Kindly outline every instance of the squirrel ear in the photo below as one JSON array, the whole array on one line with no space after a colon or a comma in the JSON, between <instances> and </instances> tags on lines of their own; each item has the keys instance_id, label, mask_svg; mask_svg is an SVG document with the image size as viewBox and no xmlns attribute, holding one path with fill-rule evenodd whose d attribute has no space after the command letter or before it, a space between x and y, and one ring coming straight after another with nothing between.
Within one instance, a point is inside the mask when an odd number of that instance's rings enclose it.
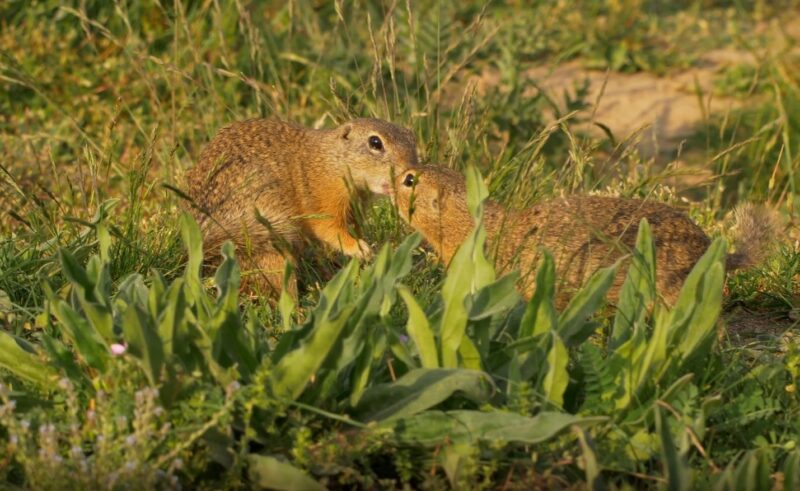
<instances>
[{"instance_id":1,"label":"squirrel ear","mask_svg":"<svg viewBox=\"0 0 800 491\"><path fill-rule=\"evenodd\" d=\"M339 129L339 137L345 140L349 139L349 135L353 127L349 124L344 124L346 125L342 125Z\"/></svg>"}]
</instances>

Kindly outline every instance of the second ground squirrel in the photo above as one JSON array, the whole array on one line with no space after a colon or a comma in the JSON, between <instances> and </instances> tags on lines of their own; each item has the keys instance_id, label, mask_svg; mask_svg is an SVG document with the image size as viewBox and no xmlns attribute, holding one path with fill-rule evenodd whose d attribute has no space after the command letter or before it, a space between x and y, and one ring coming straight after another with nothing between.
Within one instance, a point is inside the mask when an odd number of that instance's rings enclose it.
<instances>
[{"instance_id":1,"label":"second ground squirrel","mask_svg":"<svg viewBox=\"0 0 800 491\"><path fill-rule=\"evenodd\" d=\"M487 256L493 256L498 273L520 270L520 290L528 299L533 294L535 273L543 247L551 252L555 261L557 281L557 304L561 309L576 290L599 268L610 265L634 249L640 220L645 217L650 224L656 249L656 291L669 304L674 304L686 277L711 243L707 235L684 213L663 203L634 199L577 195L545 201L523 210L511 211L490 200L484 203L483 222L487 232ZM475 224L467 208L465 178L458 172L441 167L425 166L404 173L398 177L393 198L403 219L422 234L447 265ZM775 233L775 221L767 209L744 205L737 210L736 252L727 256L727 270L752 266L762 260ZM627 270L621 267L607 298L615 304Z\"/></svg>"},{"instance_id":2,"label":"second ground squirrel","mask_svg":"<svg viewBox=\"0 0 800 491\"><path fill-rule=\"evenodd\" d=\"M417 165L416 139L411 131L379 119L357 119L343 123L338 128L314 130L275 120L256 119L231 124L221 129L204 149L197 164L187 172L188 195L193 199L193 214L202 228L206 253L217 255L221 244L228 239L234 242L243 271L253 271L247 282L261 286L262 293L275 294L280 290L284 259L294 260L306 239L316 239L347 255L364 258L370 255L369 245L351 235L349 227L352 194L367 191L387 195L391 187L393 169L403 170Z\"/></svg>"}]
</instances>

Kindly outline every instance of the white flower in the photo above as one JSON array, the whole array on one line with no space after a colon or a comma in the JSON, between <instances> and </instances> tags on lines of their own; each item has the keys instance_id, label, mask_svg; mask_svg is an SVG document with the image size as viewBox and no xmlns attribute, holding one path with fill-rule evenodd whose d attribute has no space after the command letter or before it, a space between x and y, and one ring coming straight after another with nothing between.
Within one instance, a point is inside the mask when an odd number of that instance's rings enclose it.
<instances>
[{"instance_id":1,"label":"white flower","mask_svg":"<svg viewBox=\"0 0 800 491\"><path fill-rule=\"evenodd\" d=\"M127 350L127 345L125 344L113 343L110 347L112 354L116 356L120 356L124 354Z\"/></svg>"}]
</instances>

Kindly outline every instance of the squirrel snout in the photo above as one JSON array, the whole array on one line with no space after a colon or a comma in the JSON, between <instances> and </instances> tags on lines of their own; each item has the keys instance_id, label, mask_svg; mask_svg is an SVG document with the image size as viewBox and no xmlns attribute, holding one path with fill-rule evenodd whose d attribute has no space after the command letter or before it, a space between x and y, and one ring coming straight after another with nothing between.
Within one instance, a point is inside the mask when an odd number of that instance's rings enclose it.
<instances>
[{"instance_id":1,"label":"squirrel snout","mask_svg":"<svg viewBox=\"0 0 800 491\"><path fill-rule=\"evenodd\" d=\"M373 178L366 181L367 188L373 193L380 195L388 195L392 193L391 184L390 179Z\"/></svg>"}]
</instances>

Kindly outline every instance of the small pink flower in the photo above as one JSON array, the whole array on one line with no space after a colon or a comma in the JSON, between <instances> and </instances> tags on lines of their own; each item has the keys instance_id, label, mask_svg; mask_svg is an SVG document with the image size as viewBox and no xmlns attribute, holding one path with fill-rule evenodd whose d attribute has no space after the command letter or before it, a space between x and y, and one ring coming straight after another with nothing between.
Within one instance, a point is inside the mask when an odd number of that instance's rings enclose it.
<instances>
[{"instance_id":1,"label":"small pink flower","mask_svg":"<svg viewBox=\"0 0 800 491\"><path fill-rule=\"evenodd\" d=\"M116 356L120 356L124 354L125 353L127 349L127 345L125 344L113 343L110 347L112 354Z\"/></svg>"}]
</instances>

